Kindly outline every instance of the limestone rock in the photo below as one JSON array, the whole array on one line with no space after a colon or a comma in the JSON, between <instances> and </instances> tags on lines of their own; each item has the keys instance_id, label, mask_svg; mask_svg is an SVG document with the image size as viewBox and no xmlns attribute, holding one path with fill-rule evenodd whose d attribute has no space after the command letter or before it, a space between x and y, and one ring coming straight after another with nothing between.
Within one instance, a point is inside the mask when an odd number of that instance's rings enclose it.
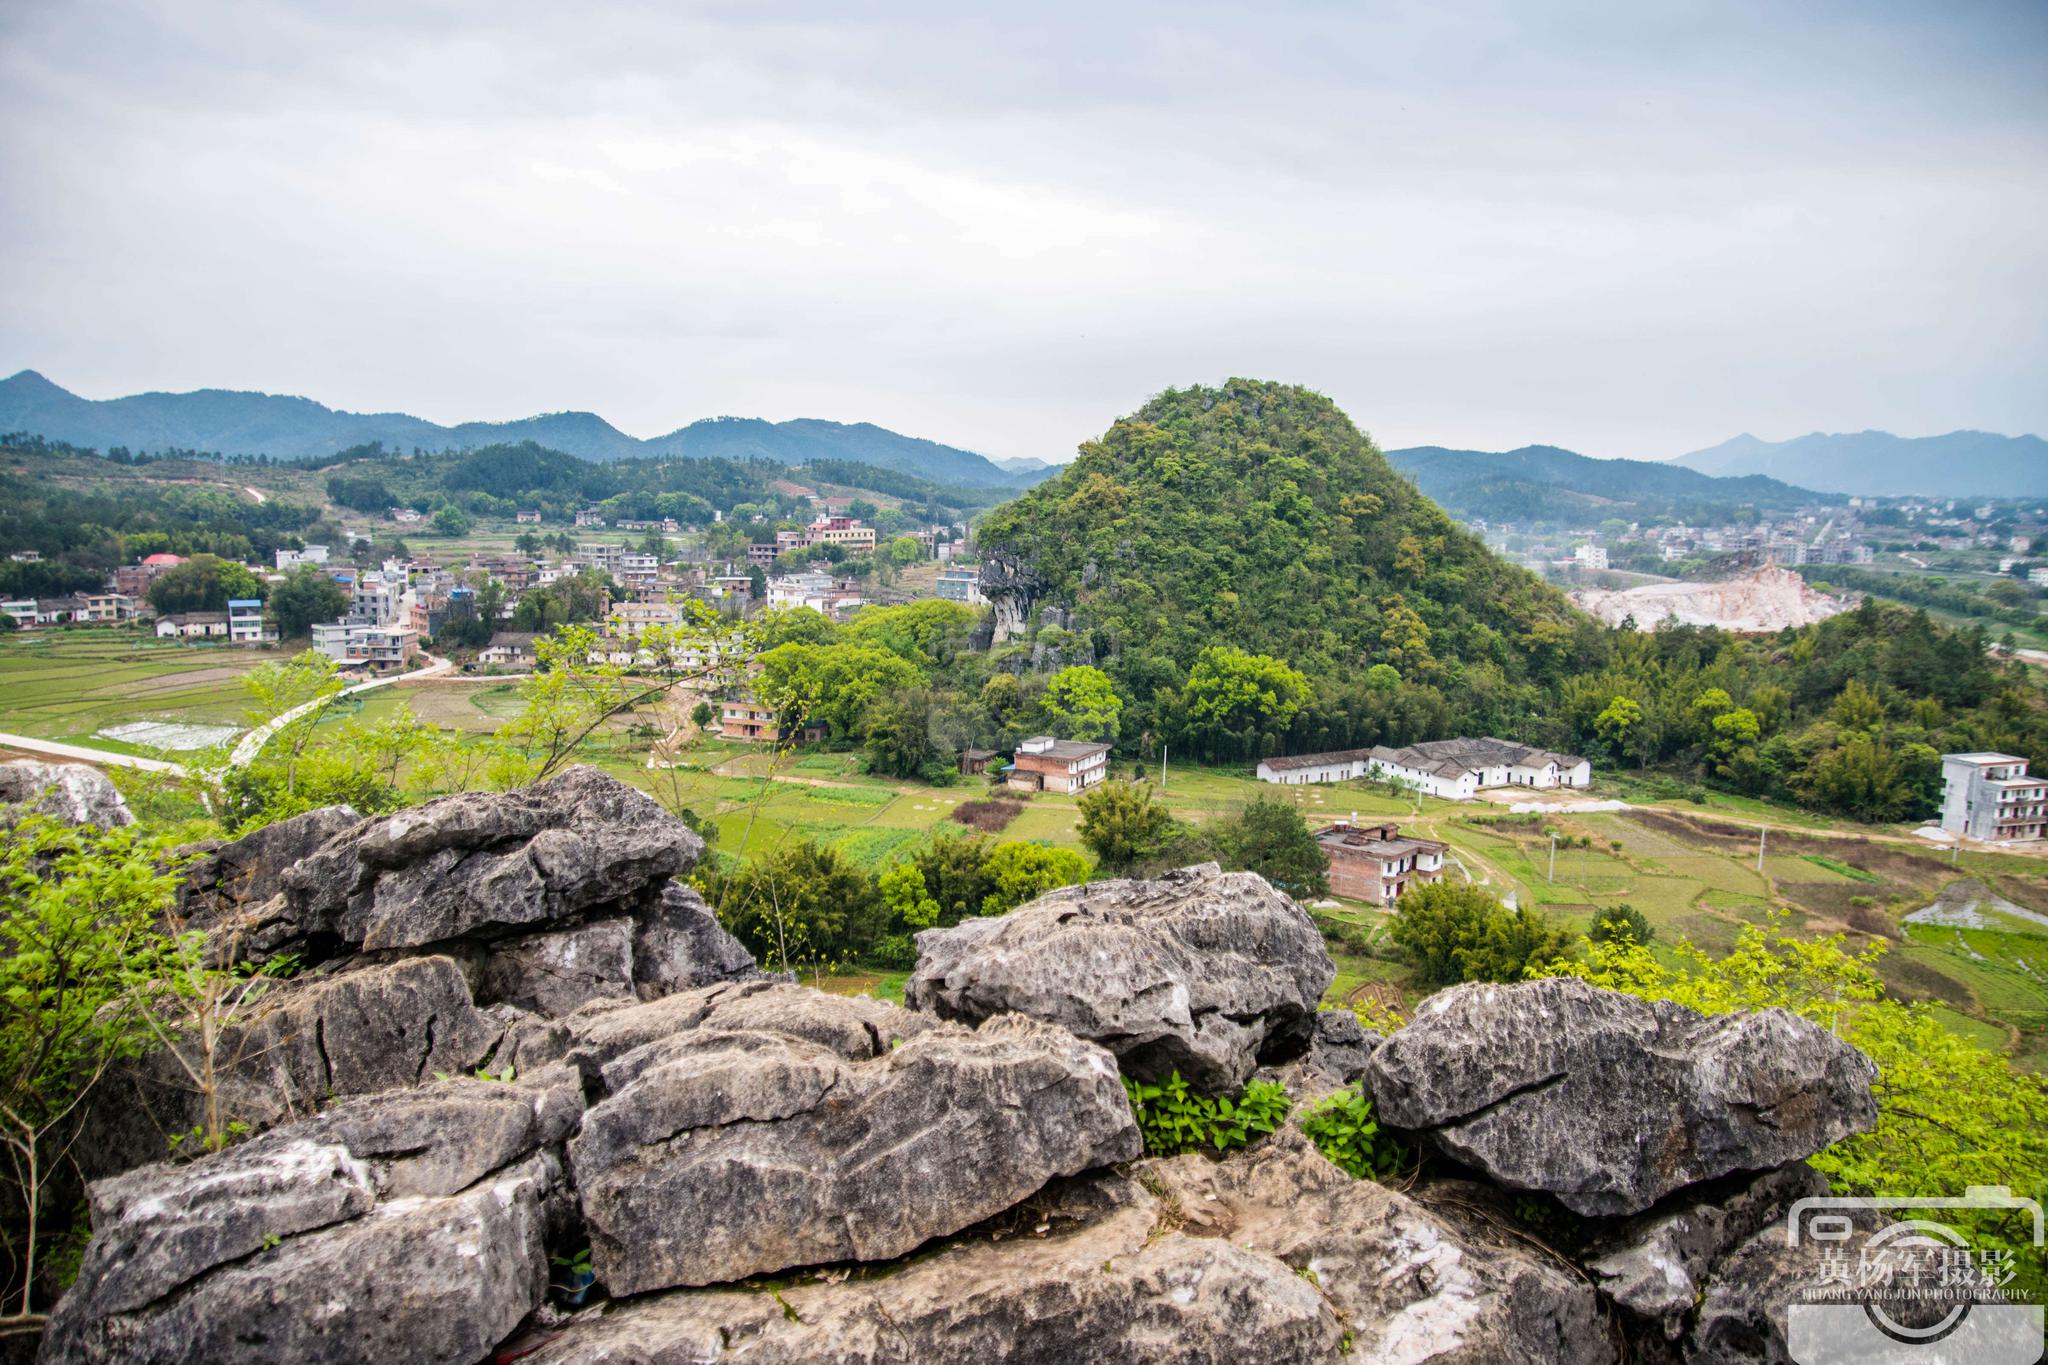
<instances>
[{"instance_id":1,"label":"limestone rock","mask_svg":"<svg viewBox=\"0 0 2048 1365\"><path fill-rule=\"evenodd\" d=\"M44 815L69 825L110 829L133 824L133 818L117 788L103 772L86 764L59 764L30 760L19 760L0 764L0 823L11 825L24 811Z\"/></svg>"},{"instance_id":2,"label":"limestone rock","mask_svg":"<svg viewBox=\"0 0 2048 1365\"><path fill-rule=\"evenodd\" d=\"M453 961L435 956L283 981L244 1026L229 1030L217 1048L222 1113L258 1133L311 1114L336 1097L366 1094L431 1082L437 1074L466 1075L489 1058L504 1029L475 1008L465 979ZM175 1058L158 1050L110 1077L89 1118L93 1130L77 1151L91 1174L107 1174L165 1157L169 1135L188 1131L201 1120L201 1100Z\"/></svg>"},{"instance_id":3,"label":"limestone rock","mask_svg":"<svg viewBox=\"0 0 2048 1365\"><path fill-rule=\"evenodd\" d=\"M476 996L487 1004L504 1003L556 1018L594 999L633 997L633 923L622 916L592 921L583 925L494 942L482 963Z\"/></svg>"},{"instance_id":4,"label":"limestone rock","mask_svg":"<svg viewBox=\"0 0 2048 1365\"><path fill-rule=\"evenodd\" d=\"M1310 1049L1297 1060L1261 1071L1261 1077L1283 1085L1296 1100L1296 1108L1361 1080L1372 1055L1383 1040L1381 1035L1365 1028L1351 1009L1331 1008L1317 1011Z\"/></svg>"},{"instance_id":5,"label":"limestone rock","mask_svg":"<svg viewBox=\"0 0 2048 1365\"><path fill-rule=\"evenodd\" d=\"M1344 1176L1295 1136L1219 1163L1200 1156L1144 1162L1127 1175L1108 1173L1055 1183L1015 1210L899 1266L832 1272L780 1286L776 1295L682 1289L631 1301L570 1329L530 1358L541 1365L614 1360L670 1365L713 1359L740 1362L1067 1362L1337 1362L1359 1360L1485 1365L1508 1360L1592 1365L1615 1357L1592 1290L1567 1268L1505 1235L1462 1233L1397 1191Z\"/></svg>"},{"instance_id":6,"label":"limestone rock","mask_svg":"<svg viewBox=\"0 0 2048 1365\"><path fill-rule=\"evenodd\" d=\"M752 978L761 975L752 956L738 939L726 931L695 889L673 881L663 888L658 903L639 914L634 936L632 981L639 998L650 999L719 982Z\"/></svg>"},{"instance_id":7,"label":"limestone rock","mask_svg":"<svg viewBox=\"0 0 2048 1365\"><path fill-rule=\"evenodd\" d=\"M286 874L332 838L360 823L362 817L346 804L314 810L271 824L234 841L210 841L181 848L178 852L191 857L179 893L179 915L191 928L212 929L226 917L263 905L282 891ZM276 946L261 941L252 926L241 935L249 941L244 957L268 957Z\"/></svg>"},{"instance_id":8,"label":"limestone rock","mask_svg":"<svg viewBox=\"0 0 2048 1365\"><path fill-rule=\"evenodd\" d=\"M608 1063L645 1045L688 1030L759 1031L817 1045L851 1061L880 1057L895 1045L937 1026L930 1018L868 997L841 997L757 976L752 979L679 992L637 1005L606 1000L591 1003L562 1021L571 1041L563 1053L595 1084Z\"/></svg>"},{"instance_id":9,"label":"limestone rock","mask_svg":"<svg viewBox=\"0 0 2048 1365\"><path fill-rule=\"evenodd\" d=\"M957 1026L930 1029L874 1056L865 1026L855 1030L855 1055L782 1033L707 1023L645 1043L600 1065L606 1096L591 1107L568 1151L600 1279L615 1294L715 1283L794 1266L895 1257L1008 1208L1056 1177L1135 1157L1142 1144L1110 1055L1038 1021L1011 1016L972 1031Z\"/></svg>"},{"instance_id":10,"label":"limestone rock","mask_svg":"<svg viewBox=\"0 0 2048 1365\"><path fill-rule=\"evenodd\" d=\"M1001 917L974 920L918 934L919 963L905 990L909 1006L970 1024L1010 1011L1045 1020L1112 1049L1126 1073L1160 1079L1175 1070L1199 1090L1231 1089L1244 1084L1261 1062L1282 1062L1308 1047L1320 998L1335 970L1312 920L1301 908L1253 873L1221 873L1213 863L1180 870L1155 880L1108 881L1056 890Z\"/></svg>"},{"instance_id":11,"label":"limestone rock","mask_svg":"<svg viewBox=\"0 0 2048 1365\"><path fill-rule=\"evenodd\" d=\"M527 1359L534 1365L583 1365L594 1360L676 1365L715 1360L761 1365L892 1365L913 1360L921 1365L1061 1365L1081 1359L1097 1365L1240 1361L1268 1365L1340 1362L1343 1328L1312 1284L1272 1258L1215 1237L1192 1236L1160 1227L1158 1203L1131 1180L1114 1177L1063 1191L1051 1188L1005 1224L1011 1236L980 1230L904 1266L784 1287L777 1294L682 1290L628 1302L571 1329ZM1041 1217L1051 1235L1032 1235Z\"/></svg>"},{"instance_id":12,"label":"limestone rock","mask_svg":"<svg viewBox=\"0 0 2048 1365\"><path fill-rule=\"evenodd\" d=\"M1669 1002L1649 1002L1565 978L1504 985L1468 982L1425 1000L1412 1021L1378 1048L1365 1072L1369 1091L1384 1122L1422 1135L1439 1150L1513 1189L1548 1191L1577 1213L1606 1216L1639 1213L1675 1190L1733 1172L1763 1170L1799 1160L1875 1123L1874 1066L1856 1049L1783 1009L1710 1018Z\"/></svg>"},{"instance_id":13,"label":"limestone rock","mask_svg":"<svg viewBox=\"0 0 2048 1365\"><path fill-rule=\"evenodd\" d=\"M579 766L527 788L508 793L462 793L363 823L331 840L285 876L285 896L303 934L327 934L366 950L416 947L465 936L488 937L530 930L587 910L651 903L669 878L692 867L703 850L701 838L644 794L593 768Z\"/></svg>"},{"instance_id":14,"label":"limestone rock","mask_svg":"<svg viewBox=\"0 0 2048 1365\"><path fill-rule=\"evenodd\" d=\"M1191 1231L1221 1237L1276 1258L1295 1272L1307 1272L1349 1325L1354 1339L1352 1359L1489 1365L1498 1361L1545 1361L1589 1365L1615 1358L1595 1294L1567 1265L1532 1248L1526 1238L1481 1222L1451 1223L1410 1197L1371 1181L1355 1180L1325 1160L1298 1132L1284 1131L1252 1152L1220 1163L1198 1155L1144 1163L1137 1172Z\"/></svg>"},{"instance_id":15,"label":"limestone rock","mask_svg":"<svg viewBox=\"0 0 2048 1365\"><path fill-rule=\"evenodd\" d=\"M1799 1163L1749 1178L1734 1176L1691 1189L1666 1204L1600 1232L1582 1261L1604 1294L1667 1341L1674 1341L1685 1331L1713 1266L1735 1247L1767 1227L1783 1229L1786 1212L1796 1199L1826 1193L1826 1181L1809 1166Z\"/></svg>"},{"instance_id":16,"label":"limestone rock","mask_svg":"<svg viewBox=\"0 0 2048 1365\"><path fill-rule=\"evenodd\" d=\"M77 1283L54 1313L40 1358L47 1362L476 1361L532 1311L544 1293L543 1203L560 1179L558 1162L546 1149L574 1119L574 1085L530 1087L458 1081L403 1095L371 1097L188 1165L153 1165L92 1186L94 1234Z\"/></svg>"}]
</instances>

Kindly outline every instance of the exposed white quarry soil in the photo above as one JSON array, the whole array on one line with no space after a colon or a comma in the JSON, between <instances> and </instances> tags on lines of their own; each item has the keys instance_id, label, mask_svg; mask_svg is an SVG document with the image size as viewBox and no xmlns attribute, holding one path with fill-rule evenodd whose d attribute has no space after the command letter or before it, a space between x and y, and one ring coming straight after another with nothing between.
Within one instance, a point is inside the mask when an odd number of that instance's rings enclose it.
<instances>
[{"instance_id":1,"label":"exposed white quarry soil","mask_svg":"<svg viewBox=\"0 0 2048 1365\"><path fill-rule=\"evenodd\" d=\"M1798 574L1772 565L1738 578L1711 583L1689 582L1655 583L1625 590L1582 589L1570 595L1579 608L1613 626L1632 617L1637 629L1647 632L1674 616L1681 624L1716 627L1737 632L1769 632L1816 623L1849 608L1850 601L1814 591Z\"/></svg>"}]
</instances>

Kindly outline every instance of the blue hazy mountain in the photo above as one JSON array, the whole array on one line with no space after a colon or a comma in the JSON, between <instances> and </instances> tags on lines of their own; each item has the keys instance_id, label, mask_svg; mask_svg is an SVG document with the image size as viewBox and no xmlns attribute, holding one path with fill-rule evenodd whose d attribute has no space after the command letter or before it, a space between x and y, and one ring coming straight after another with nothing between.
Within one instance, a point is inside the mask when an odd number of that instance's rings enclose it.
<instances>
[{"instance_id":1,"label":"blue hazy mountain","mask_svg":"<svg viewBox=\"0 0 2048 1365\"><path fill-rule=\"evenodd\" d=\"M1416 483L1417 487L1455 516L1521 523L1589 523L1615 517L1633 521L1667 516L1686 521L1720 521L1736 507L1752 506L1762 510L1788 510L1829 497L1764 476L1719 477L1663 462L1595 459L1559 447L1535 445L1499 453L1428 446L1387 451L1388 460Z\"/></svg>"},{"instance_id":2,"label":"blue hazy mountain","mask_svg":"<svg viewBox=\"0 0 2048 1365\"><path fill-rule=\"evenodd\" d=\"M1718 476L1762 474L1810 488L1844 494L2027 497L2048 495L2048 442L2035 435L2010 436L1963 430L1937 436L1911 438L1880 431L1834 434L1817 432L1782 442L1766 441L1745 433L1719 445L1680 457L1674 465Z\"/></svg>"},{"instance_id":3,"label":"blue hazy mountain","mask_svg":"<svg viewBox=\"0 0 2048 1365\"><path fill-rule=\"evenodd\" d=\"M871 424L802 419L780 422L743 418L707 418L646 442L633 438L592 412L559 412L504 422L469 422L449 427L403 413L355 413L337 410L306 398L217 389L178 393L152 392L105 400L81 398L29 369L0 382L0 432L21 432L97 449L123 447L137 451L180 449L292 459L329 455L374 441L399 450L447 450L526 441L595 461L654 456L762 458L790 465L817 459L847 460L905 473L947 485L1020 486L1037 481L1044 471L1012 472L973 452L893 432Z\"/></svg>"}]
</instances>

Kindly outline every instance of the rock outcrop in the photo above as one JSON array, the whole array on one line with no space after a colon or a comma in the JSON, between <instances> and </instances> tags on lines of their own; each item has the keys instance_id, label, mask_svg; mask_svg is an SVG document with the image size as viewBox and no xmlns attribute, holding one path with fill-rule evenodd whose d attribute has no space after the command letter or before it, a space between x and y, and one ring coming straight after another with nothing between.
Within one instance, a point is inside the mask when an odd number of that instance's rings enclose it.
<instances>
[{"instance_id":1,"label":"rock outcrop","mask_svg":"<svg viewBox=\"0 0 2048 1365\"><path fill-rule=\"evenodd\" d=\"M540 1304L547 1280L545 1203L559 1187L559 1165L551 1150L581 1110L567 1072L547 1084L525 1087L458 1080L407 1094L368 1098L189 1165L153 1165L95 1184L91 1190L94 1236L74 1290L59 1301L40 1356L46 1362L476 1361Z\"/></svg>"},{"instance_id":2,"label":"rock outcrop","mask_svg":"<svg viewBox=\"0 0 2048 1365\"><path fill-rule=\"evenodd\" d=\"M1056 890L1001 917L974 920L918 934L919 962L904 992L909 1006L970 1024L1010 1011L1044 1020L1111 1049L1126 1073L1162 1080L1172 1070L1202 1090L1235 1089L1263 1062L1285 1061L1308 1048L1321 995L1335 972L1315 925L1301 908L1253 873L1221 873L1213 862L1151 880L1108 881Z\"/></svg>"},{"instance_id":3,"label":"rock outcrop","mask_svg":"<svg viewBox=\"0 0 2048 1365\"><path fill-rule=\"evenodd\" d=\"M234 841L212 841L186 846L177 851L188 858L179 894L178 916L192 928L208 929L265 903L282 893L286 874L332 839L361 822L362 817L350 807L343 805L312 810L267 826ZM249 943L243 956L268 959L280 945L259 939Z\"/></svg>"},{"instance_id":4,"label":"rock outcrop","mask_svg":"<svg viewBox=\"0 0 2048 1365\"><path fill-rule=\"evenodd\" d=\"M1053 1179L1140 1155L1141 1141L1112 1059L1104 1051L1049 1026L1012 1015L971 1031L956 1025L927 1029L898 1046L881 1047L865 1027L842 1049L784 1033L707 1024L639 1045L600 1066L605 1096L592 1105L568 1151L600 1277L614 1293L714 1283L795 1266L892 1258L1011 1207Z\"/></svg>"},{"instance_id":5,"label":"rock outcrop","mask_svg":"<svg viewBox=\"0 0 2048 1365\"><path fill-rule=\"evenodd\" d=\"M1639 1213L1675 1190L1733 1172L1761 1170L1804 1159L1838 1139L1875 1126L1874 1065L1853 1047L1784 1010L1710 1017L1668 1002L1646 1002L1567 977L1506 985L1468 982L1426 1000L1411 1023L1377 1048L1365 1080L1383 1122L1418 1134L1440 1151L1512 1189L1547 1191L1576 1213L1607 1216Z\"/></svg>"},{"instance_id":6,"label":"rock outcrop","mask_svg":"<svg viewBox=\"0 0 2048 1365\"><path fill-rule=\"evenodd\" d=\"M98 769L84 764L55 764L32 760L18 760L0 764L0 825L12 825L23 812L44 815L70 825L112 829L133 824L133 816L112 780Z\"/></svg>"},{"instance_id":7,"label":"rock outcrop","mask_svg":"<svg viewBox=\"0 0 2048 1365\"><path fill-rule=\"evenodd\" d=\"M455 798L381 821L324 811L200 853L182 905L218 941L303 961L216 1042L220 1111L252 1134L228 1151L168 1165L168 1138L202 1121L195 1077L166 1050L105 1082L74 1152L88 1169L94 1237L42 1345L44 1361L822 1361L1110 1361L1699 1362L1786 1358L1801 1327L1785 1312L1815 1268L1783 1235L1788 1208L1820 1187L1804 1156L1873 1122L1870 1063L1840 1041L1782 1011L1711 1018L1564 980L1452 988L1384 1038L1318 1003L1333 970L1308 917L1256 877L1207 868L1056 892L1006 916L924 934L906 1008L763 977L675 873L699 851L660 810L601 774L582 770L512 796ZM1228 1155L1146 1159L1119 1072L1227 1090L1256 1074L1285 1084L1299 1106L1349 1083L1370 1094L1380 1122L1445 1157L1388 1185L1353 1179L1311 1147L1296 1120Z\"/></svg>"},{"instance_id":8,"label":"rock outcrop","mask_svg":"<svg viewBox=\"0 0 2048 1365\"><path fill-rule=\"evenodd\" d=\"M410 949L461 938L487 939L542 929L574 916L606 908L643 908L669 879L693 867L703 848L701 838L644 794L591 767L575 767L526 789L504 794L463 793L353 826L327 842L287 873L283 886L290 917L305 938L329 937L357 950Z\"/></svg>"},{"instance_id":9,"label":"rock outcrop","mask_svg":"<svg viewBox=\"0 0 2048 1365\"><path fill-rule=\"evenodd\" d=\"M572 1329L531 1358L546 1365L621 1359L667 1365L710 1359L786 1362L1160 1361L1333 1362L1349 1359L1489 1364L1506 1359L1593 1363L1615 1358L1593 1291L1565 1267L1511 1237L1464 1234L1400 1193L1338 1172L1296 1136L1220 1164L1195 1155L1055 1185L1004 1218L973 1230L899 1270L872 1278L835 1272L767 1294L681 1290L631 1302Z\"/></svg>"}]
</instances>

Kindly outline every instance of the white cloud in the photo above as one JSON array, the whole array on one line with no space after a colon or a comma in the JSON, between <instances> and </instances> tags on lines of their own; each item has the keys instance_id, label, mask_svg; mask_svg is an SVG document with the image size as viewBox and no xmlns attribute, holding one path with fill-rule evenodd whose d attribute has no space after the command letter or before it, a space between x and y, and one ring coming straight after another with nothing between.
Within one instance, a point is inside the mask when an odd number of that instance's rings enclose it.
<instances>
[{"instance_id":1,"label":"white cloud","mask_svg":"<svg viewBox=\"0 0 2048 1365\"><path fill-rule=\"evenodd\" d=\"M2040 14L1730 6L1628 12L1499 6L1046 8L985 14L955 5L809 6L309 5L96 0L0 14L1 366L32 365L90 395L212 384L257 387L453 420L586 406L643 435L713 412L865 419L1000 454L1060 455L1162 386L1248 373L1315 384L1390 443L1565 444L1603 454L1669 454L1746 429L2048 427L2039 303L2048 282L2048 110L2034 75L2045 45Z\"/></svg>"}]
</instances>

